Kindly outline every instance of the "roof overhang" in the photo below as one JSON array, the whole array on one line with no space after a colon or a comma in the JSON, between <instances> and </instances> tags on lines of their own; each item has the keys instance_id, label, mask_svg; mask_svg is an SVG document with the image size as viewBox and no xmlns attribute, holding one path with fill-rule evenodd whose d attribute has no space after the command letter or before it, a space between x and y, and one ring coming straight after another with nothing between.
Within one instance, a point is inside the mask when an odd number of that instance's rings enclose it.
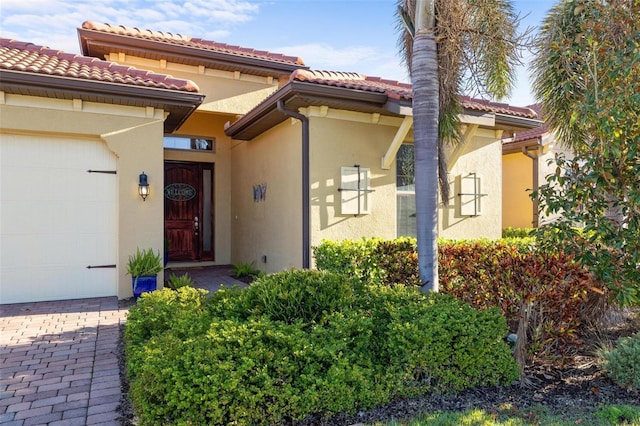
<instances>
[{"instance_id":1,"label":"roof overhang","mask_svg":"<svg viewBox=\"0 0 640 426\"><path fill-rule=\"evenodd\" d=\"M6 70L0 70L0 89L7 93L14 94L62 99L79 99L86 101L117 105L137 107L152 107L164 110L168 115L164 122L165 133L170 133L176 130L204 100L205 95L197 93L98 81Z\"/></svg>"},{"instance_id":2,"label":"roof overhang","mask_svg":"<svg viewBox=\"0 0 640 426\"><path fill-rule=\"evenodd\" d=\"M398 110L394 111L387 108L388 96L384 93L330 86L293 80L286 84L253 109L226 128L225 133L235 139L244 140L250 140L267 130L281 123L289 117L277 109L278 100L282 100L286 109L297 111L300 108L312 106L327 106L331 108L367 113L378 113L382 115L397 117L403 116ZM403 106L401 101L395 104L405 109L411 107L410 101L406 101Z\"/></svg>"},{"instance_id":3,"label":"roof overhang","mask_svg":"<svg viewBox=\"0 0 640 426\"><path fill-rule=\"evenodd\" d=\"M495 113L495 123L496 127L506 130L519 129L531 129L539 127L544 123L540 120L529 118L498 113Z\"/></svg>"},{"instance_id":4,"label":"roof overhang","mask_svg":"<svg viewBox=\"0 0 640 426\"><path fill-rule=\"evenodd\" d=\"M197 47L178 44L173 44L160 41L84 28L77 28L82 55L106 59L110 53L121 53L153 60L164 60L181 64L199 66L232 72L237 71L259 76L286 77L296 69L309 69L305 66L271 61L263 59L225 53Z\"/></svg>"},{"instance_id":5,"label":"roof overhang","mask_svg":"<svg viewBox=\"0 0 640 426\"><path fill-rule=\"evenodd\" d=\"M310 106L325 106L331 108L367 113L375 113L387 116L403 118L413 115L411 99L402 98L398 99L389 97L386 92L366 90L295 80L290 80L282 87L246 114L233 123L227 126L225 133L232 138L240 140L250 140L267 130L285 121L288 117L277 109L277 101L282 100L286 109L295 111ZM485 127L509 130L531 129L541 126L541 121L535 119L477 110L464 107L460 119L467 124L475 124Z\"/></svg>"}]
</instances>

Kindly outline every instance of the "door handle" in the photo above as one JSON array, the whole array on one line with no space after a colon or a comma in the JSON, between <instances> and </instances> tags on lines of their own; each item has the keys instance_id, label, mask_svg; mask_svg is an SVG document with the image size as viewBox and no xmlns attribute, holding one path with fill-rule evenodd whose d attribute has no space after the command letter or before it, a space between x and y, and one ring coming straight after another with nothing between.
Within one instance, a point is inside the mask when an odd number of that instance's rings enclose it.
<instances>
[{"instance_id":1,"label":"door handle","mask_svg":"<svg viewBox=\"0 0 640 426\"><path fill-rule=\"evenodd\" d=\"M199 220L198 216L195 216L194 221L194 227L197 232L199 229Z\"/></svg>"}]
</instances>

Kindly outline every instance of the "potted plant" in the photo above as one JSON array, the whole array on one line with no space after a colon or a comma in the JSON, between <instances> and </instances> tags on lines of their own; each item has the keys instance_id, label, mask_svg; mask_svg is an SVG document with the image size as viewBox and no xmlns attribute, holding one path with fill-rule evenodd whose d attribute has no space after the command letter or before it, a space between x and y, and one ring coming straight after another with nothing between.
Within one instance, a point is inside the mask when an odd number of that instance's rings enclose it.
<instances>
[{"instance_id":1,"label":"potted plant","mask_svg":"<svg viewBox=\"0 0 640 426\"><path fill-rule=\"evenodd\" d=\"M136 299L144 292L156 290L157 286L157 274L163 269L162 260L159 251L156 255L152 249L142 250L138 248L135 254L129 257L127 273L132 276L133 297Z\"/></svg>"}]
</instances>

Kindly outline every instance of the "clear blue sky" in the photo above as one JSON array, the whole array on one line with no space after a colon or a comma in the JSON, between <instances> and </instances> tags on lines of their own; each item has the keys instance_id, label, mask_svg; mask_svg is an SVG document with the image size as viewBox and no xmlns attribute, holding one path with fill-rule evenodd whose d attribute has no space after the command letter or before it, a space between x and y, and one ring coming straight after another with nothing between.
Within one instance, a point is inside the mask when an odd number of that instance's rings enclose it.
<instances>
[{"instance_id":1,"label":"clear blue sky","mask_svg":"<svg viewBox=\"0 0 640 426\"><path fill-rule=\"evenodd\" d=\"M79 53L76 28L86 20L170 32L301 57L312 69L351 71L395 80L408 81L408 77L397 53L397 34L395 12L395 0L207 0L0 0L0 36L37 44L72 53ZM515 9L524 17L523 25L536 27L553 4L554 0L515 0ZM519 71L518 83L508 102L514 105L527 105L535 102L529 92L528 71L524 68Z\"/></svg>"}]
</instances>

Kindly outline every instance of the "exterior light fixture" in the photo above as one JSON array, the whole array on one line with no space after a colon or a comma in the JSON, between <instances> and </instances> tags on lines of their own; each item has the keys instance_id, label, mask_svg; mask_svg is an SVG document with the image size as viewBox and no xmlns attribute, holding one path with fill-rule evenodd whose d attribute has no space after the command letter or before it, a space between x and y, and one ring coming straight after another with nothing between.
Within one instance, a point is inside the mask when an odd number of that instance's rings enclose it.
<instances>
[{"instance_id":1,"label":"exterior light fixture","mask_svg":"<svg viewBox=\"0 0 640 426\"><path fill-rule=\"evenodd\" d=\"M138 192L144 202L146 199L149 194L149 187L147 175L143 172L139 175L139 181Z\"/></svg>"}]
</instances>

